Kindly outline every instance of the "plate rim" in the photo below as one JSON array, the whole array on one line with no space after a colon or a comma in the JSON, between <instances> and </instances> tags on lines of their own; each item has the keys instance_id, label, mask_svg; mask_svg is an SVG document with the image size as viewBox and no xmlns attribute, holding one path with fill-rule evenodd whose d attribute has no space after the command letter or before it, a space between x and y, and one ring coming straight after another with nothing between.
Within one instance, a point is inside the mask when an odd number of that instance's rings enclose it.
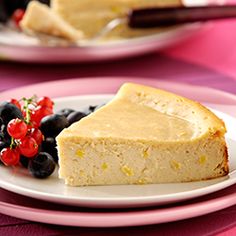
<instances>
[{"instance_id":1,"label":"plate rim","mask_svg":"<svg viewBox=\"0 0 236 236\"><path fill-rule=\"evenodd\" d=\"M162 50L172 45L175 45L180 42L186 40L201 31L208 28L211 24L210 22L203 25L198 25L202 23L195 23L192 25L186 25L174 30L170 30L165 32L149 36L112 42L105 44L100 43L94 45L90 44L82 46L64 46L58 47L37 45L36 42L29 45L23 42L16 45L13 43L9 43L3 44L4 39L1 40L0 45L0 60L7 60L31 63L44 63L48 64L73 63L77 62L82 63L87 62L91 62L95 63L100 61L115 60L126 58L134 57L152 52L155 50ZM48 57L44 57L46 53Z\"/></svg>"},{"instance_id":2,"label":"plate rim","mask_svg":"<svg viewBox=\"0 0 236 236\"><path fill-rule=\"evenodd\" d=\"M66 48L74 50L75 49L83 49L81 50L89 49L93 49L91 50L97 49L102 50L107 48L111 48L121 46L140 45L138 44L149 43L158 40L164 40L169 37L169 35L181 34L181 35L185 32L191 30L196 31L200 29L204 26L207 26L212 24L208 22L206 23L190 23L179 26L172 29L172 28L168 29L165 31L155 33L150 35L137 37L133 38L124 39L107 41L103 43L103 42L97 44L93 43L89 44L74 45L70 45L65 47L61 46L55 46L45 45L35 44L29 45L13 44L5 43L0 40L0 46L13 47L26 48L30 49L34 48L41 49L45 48L49 50L52 49L57 49L57 50ZM33 37L27 36L29 37L29 39ZM34 36L33 39L35 39ZM0 32L1 34L1 29Z\"/></svg>"},{"instance_id":3,"label":"plate rim","mask_svg":"<svg viewBox=\"0 0 236 236\"><path fill-rule=\"evenodd\" d=\"M220 100L224 103L214 102L208 102L213 104L232 105L236 105L236 94L210 87L207 86L195 85L183 82L179 82L167 81L158 78L156 79L152 78L125 76L99 76L95 77L84 77L80 78L76 77L72 78L56 80L34 83L4 90L5 91L0 91L0 99L9 99L9 94L13 96L16 93L33 90L33 91L39 87L41 88L46 87L59 85L64 86L78 83L83 86L95 83L99 80L101 84L103 83L107 83L108 80L113 82L116 86L120 86L122 84L126 82L145 84L148 86L150 85L158 88L158 86L173 86L179 89L183 86L192 89L199 90L203 90L210 94L217 94L217 96L225 97ZM94 93L87 92L81 95L91 95ZM54 95L53 94L52 98L59 98L62 96ZM228 99L225 103L224 99ZM96 93L99 94L101 93ZM208 101L203 101L206 102Z\"/></svg>"}]
</instances>

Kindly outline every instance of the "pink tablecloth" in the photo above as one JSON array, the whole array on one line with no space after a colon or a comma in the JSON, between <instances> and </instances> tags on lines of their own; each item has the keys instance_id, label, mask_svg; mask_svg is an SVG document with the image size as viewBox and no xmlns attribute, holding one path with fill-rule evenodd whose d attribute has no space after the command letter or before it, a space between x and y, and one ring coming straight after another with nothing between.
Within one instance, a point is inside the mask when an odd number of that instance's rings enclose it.
<instances>
[{"instance_id":1,"label":"pink tablecloth","mask_svg":"<svg viewBox=\"0 0 236 236\"><path fill-rule=\"evenodd\" d=\"M168 81L182 82L221 89L236 94L236 48L235 44L236 34L236 21L225 21L214 24L207 30L200 33L193 38L181 44L160 53L156 52L152 54L136 58L99 64L67 65L29 65L13 63L0 63L0 90L4 90L15 87L38 82L70 78L104 76L125 76L146 77L160 79ZM105 233L113 235L129 235L133 234L140 235L226 235L236 235L236 206L224 210L197 218L176 222L158 225L142 227L113 229L91 229L56 226L30 222L10 217L4 215L0 215L0 235L72 235L76 234L83 235L104 235Z\"/></svg>"}]
</instances>

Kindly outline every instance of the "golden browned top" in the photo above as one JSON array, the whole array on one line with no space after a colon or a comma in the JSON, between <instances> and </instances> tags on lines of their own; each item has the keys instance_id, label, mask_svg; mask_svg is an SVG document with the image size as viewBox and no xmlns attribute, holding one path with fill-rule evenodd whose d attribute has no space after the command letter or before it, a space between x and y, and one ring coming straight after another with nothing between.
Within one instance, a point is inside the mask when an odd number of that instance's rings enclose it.
<instances>
[{"instance_id":1,"label":"golden browned top","mask_svg":"<svg viewBox=\"0 0 236 236\"><path fill-rule=\"evenodd\" d=\"M206 134L218 135L223 136L226 131L224 123L209 110L200 104L190 100L165 91L141 85L127 83L122 86L113 100L109 103L97 111L66 129L59 135L60 138L67 137L110 138L135 140L152 141L186 141L193 140Z\"/></svg>"}]
</instances>

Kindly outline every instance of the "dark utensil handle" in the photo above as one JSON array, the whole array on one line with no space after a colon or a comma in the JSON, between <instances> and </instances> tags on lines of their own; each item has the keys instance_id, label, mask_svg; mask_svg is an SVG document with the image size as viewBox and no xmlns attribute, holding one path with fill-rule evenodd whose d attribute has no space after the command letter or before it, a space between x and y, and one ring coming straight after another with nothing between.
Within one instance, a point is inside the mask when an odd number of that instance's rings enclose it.
<instances>
[{"instance_id":1,"label":"dark utensil handle","mask_svg":"<svg viewBox=\"0 0 236 236\"><path fill-rule=\"evenodd\" d=\"M153 8L139 9L133 10L129 13L128 18L128 23L129 27L134 28L149 28L161 26L169 26L178 24L198 22L199 21L204 21L220 19L231 18L236 17L236 5L229 5L225 6L219 6L197 7L182 7L160 8Z\"/></svg>"}]
</instances>

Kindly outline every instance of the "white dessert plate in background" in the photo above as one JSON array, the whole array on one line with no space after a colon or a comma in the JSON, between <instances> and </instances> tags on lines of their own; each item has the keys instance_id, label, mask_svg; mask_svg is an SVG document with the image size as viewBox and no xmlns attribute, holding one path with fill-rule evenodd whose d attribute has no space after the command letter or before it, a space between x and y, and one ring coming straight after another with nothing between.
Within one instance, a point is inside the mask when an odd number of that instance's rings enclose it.
<instances>
[{"instance_id":1,"label":"white dessert plate in background","mask_svg":"<svg viewBox=\"0 0 236 236\"><path fill-rule=\"evenodd\" d=\"M37 39L23 35L24 34L7 29L5 30L0 30L0 59L25 62L44 63L61 63L84 62L116 59L139 55L162 49L171 45L175 44L188 38L200 30L203 29L206 24L200 23L194 23L181 26L148 36L139 37L131 39L113 40L108 41L105 43L87 43L83 46L67 46L61 47L40 45ZM225 0L184 0L183 2L185 6L217 4L223 4Z\"/></svg>"},{"instance_id":2,"label":"white dessert plate in background","mask_svg":"<svg viewBox=\"0 0 236 236\"><path fill-rule=\"evenodd\" d=\"M211 180L195 182L170 184L131 185L105 186L72 187L64 185L63 180L58 179L57 171L47 179L42 180L31 177L26 170L19 168L14 169L0 166L0 187L13 192L30 197L43 200L77 206L104 208L113 208L140 207L166 204L173 203L197 197L223 189L236 183L236 159L232 157L236 155L236 119L224 113L214 110L217 115L225 121L228 132L226 137L229 150L229 155L230 173L228 176ZM55 110L63 108L73 108L81 111L90 105L95 105L104 104L112 98L112 95L87 95L85 96L67 97L55 99Z\"/></svg>"}]
</instances>

